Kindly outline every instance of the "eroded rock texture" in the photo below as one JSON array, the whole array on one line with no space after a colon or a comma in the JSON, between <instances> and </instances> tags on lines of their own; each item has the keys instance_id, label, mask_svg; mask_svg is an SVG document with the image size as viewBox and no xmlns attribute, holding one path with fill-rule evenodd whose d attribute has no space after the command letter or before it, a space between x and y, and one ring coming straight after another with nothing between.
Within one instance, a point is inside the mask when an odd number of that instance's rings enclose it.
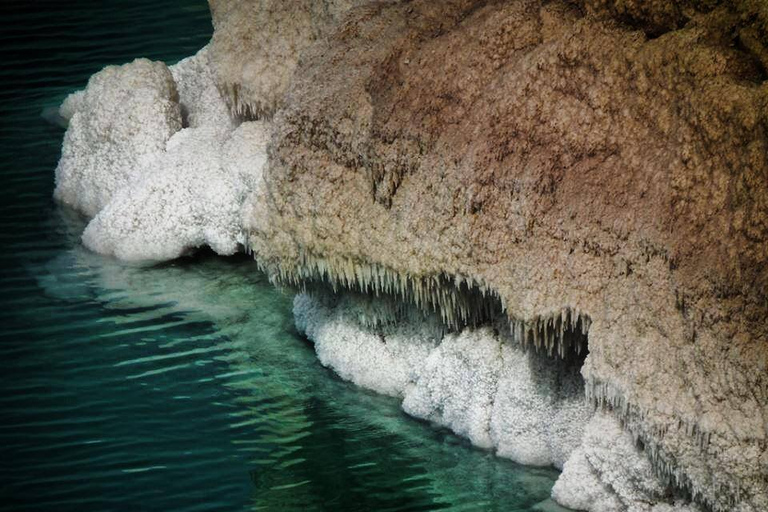
<instances>
[{"instance_id":1,"label":"eroded rock texture","mask_svg":"<svg viewBox=\"0 0 768 512\"><path fill-rule=\"evenodd\" d=\"M498 298L515 331L539 345L569 310L589 319L589 355L582 371L592 403L615 412L643 446L657 472L714 510L768 511L768 321L768 86L765 81L765 6L747 1L728 6L693 0L667 8L667 2L583 1L581 6L560 2L455 0L413 2L375 2L353 10L329 34L304 50L285 97L268 99L255 113L279 103L264 190L248 218L252 247L262 265L281 283L327 280L339 286L370 292L388 289L407 300L435 307L458 324L476 317L461 300L471 288ZM233 89L229 100L236 103L243 93Z\"/></svg>"}]
</instances>

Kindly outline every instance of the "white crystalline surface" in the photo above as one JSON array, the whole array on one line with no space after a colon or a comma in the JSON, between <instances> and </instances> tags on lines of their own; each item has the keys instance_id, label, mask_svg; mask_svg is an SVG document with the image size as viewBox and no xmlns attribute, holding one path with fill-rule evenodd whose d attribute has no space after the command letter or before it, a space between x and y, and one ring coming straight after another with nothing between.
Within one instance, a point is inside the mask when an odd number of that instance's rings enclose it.
<instances>
[{"instance_id":1,"label":"white crystalline surface","mask_svg":"<svg viewBox=\"0 0 768 512\"><path fill-rule=\"evenodd\" d=\"M110 66L92 76L85 91L76 93L65 101L61 113L63 117L70 116L69 125L64 139L61 158L56 171L55 197L90 217L94 216L109 202L116 192L128 186L135 177L143 173L164 149L171 136L181 128L181 114L176 86L169 70L164 64L143 59L138 59L123 66Z\"/></svg>"},{"instance_id":2,"label":"white crystalline surface","mask_svg":"<svg viewBox=\"0 0 768 512\"><path fill-rule=\"evenodd\" d=\"M297 329L315 341L315 347L322 365L333 368L343 378L368 389L391 396L402 396L405 391L416 379L416 373L438 342L426 330L406 327L391 332L385 337L376 333L363 331L354 323L347 321L348 317L357 314L351 301L345 301L332 309L307 295L299 294L294 300L294 313Z\"/></svg>"},{"instance_id":3,"label":"white crystalline surface","mask_svg":"<svg viewBox=\"0 0 768 512\"><path fill-rule=\"evenodd\" d=\"M368 389L402 398L404 412L449 428L478 446L527 465L553 465L564 470L553 491L553 499L570 508L595 512L699 512L696 507L676 499L654 474L650 462L613 415L595 411L585 403L582 377L578 368L523 350L515 341L502 339L490 326L442 335L428 321L409 318L389 326L374 328L362 321L361 311L371 309L369 304L355 303L355 297L343 297L335 302L300 293L293 302L297 329L313 341L320 361L343 378Z\"/></svg>"},{"instance_id":4,"label":"white crystalline surface","mask_svg":"<svg viewBox=\"0 0 768 512\"><path fill-rule=\"evenodd\" d=\"M195 55L182 60L169 68L178 89L183 117L189 127L195 128L205 126L211 127L226 133L232 131L236 125L230 116L227 106L220 95L215 82L214 74L209 65L208 56L208 47L205 47Z\"/></svg>"},{"instance_id":5,"label":"white crystalline surface","mask_svg":"<svg viewBox=\"0 0 768 512\"><path fill-rule=\"evenodd\" d=\"M260 184L265 163L269 127L259 121L236 126L215 86L205 49L169 68L162 63L140 59L123 66L111 66L93 76L85 90L70 95L60 109L61 116L70 120L57 173L56 198L92 218L83 235L83 243L92 250L129 261L159 261L172 259L205 245L222 255L235 254L243 240L240 209L245 197Z\"/></svg>"},{"instance_id":6,"label":"white crystalline surface","mask_svg":"<svg viewBox=\"0 0 768 512\"><path fill-rule=\"evenodd\" d=\"M162 172L137 180L134 184L119 191L112 200L88 225L83 235L85 245L96 252L112 255L124 260L166 260L175 258L192 248L208 245L219 254L230 255L237 251L241 236L240 223L240 206L247 191L260 176L261 167L266 159L265 151L266 141L264 124L256 122L242 124L230 138L224 139L215 135L210 128L189 128L181 131L171 138L164 153L154 162ZM237 170L253 165L252 173L242 173Z\"/></svg>"},{"instance_id":7,"label":"white crystalline surface","mask_svg":"<svg viewBox=\"0 0 768 512\"><path fill-rule=\"evenodd\" d=\"M321 363L334 369L341 377L378 392L403 398L403 408L408 414L448 427L483 448L494 449L501 455L525 464L562 466L568 456L580 444L583 428L592 414L578 385L582 379L576 370L568 369L559 373L547 367L547 360L501 339L490 328L470 329L440 337L428 322L406 321L376 331L362 327L359 321L359 309L351 299L342 298L333 308L304 293L295 298L294 309L297 329L313 340Z\"/></svg>"},{"instance_id":8,"label":"white crystalline surface","mask_svg":"<svg viewBox=\"0 0 768 512\"><path fill-rule=\"evenodd\" d=\"M650 462L636 447L631 435L624 431L616 418L604 412L597 412L586 427L582 443L566 463L562 473L552 491L553 498L566 507L593 512L609 512L626 510L634 512L699 512L698 507L669 496L669 491L656 477Z\"/></svg>"}]
</instances>

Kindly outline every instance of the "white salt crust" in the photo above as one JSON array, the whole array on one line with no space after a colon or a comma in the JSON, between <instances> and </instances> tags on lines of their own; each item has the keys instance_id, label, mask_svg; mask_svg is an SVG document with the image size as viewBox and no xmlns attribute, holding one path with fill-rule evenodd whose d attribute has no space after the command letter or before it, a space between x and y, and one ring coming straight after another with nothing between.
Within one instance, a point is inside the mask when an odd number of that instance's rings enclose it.
<instances>
[{"instance_id":1,"label":"white salt crust","mask_svg":"<svg viewBox=\"0 0 768 512\"><path fill-rule=\"evenodd\" d=\"M56 176L55 198L92 218L83 235L83 242L89 249L127 261L161 261L175 258L204 245L223 255L230 255L241 249L243 240L240 210L245 198L261 184L269 127L263 122L244 123L239 126L230 118L228 109L217 89L208 62L208 51L205 49L169 68L162 63L139 59L123 66L110 66L93 76L85 90L70 95L60 107L60 116L70 119Z\"/></svg>"},{"instance_id":2,"label":"white salt crust","mask_svg":"<svg viewBox=\"0 0 768 512\"><path fill-rule=\"evenodd\" d=\"M95 216L112 198L116 192L128 186L137 175L144 173L163 150L169 138L181 128L182 122L177 90L170 71L164 64L143 59L138 59L124 66L109 66L91 77L86 89L65 100L61 115L70 117L62 148L62 155L56 170L55 198L73 207L89 217Z\"/></svg>"},{"instance_id":3,"label":"white salt crust","mask_svg":"<svg viewBox=\"0 0 768 512\"><path fill-rule=\"evenodd\" d=\"M630 511L635 512L700 512L699 507L671 496L668 488L660 483L654 472L650 460L637 449L631 435L623 429L615 417L607 413L598 410L587 425L581 445L566 462L563 472L553 488L552 495L557 502L572 509L594 512Z\"/></svg>"},{"instance_id":4,"label":"white salt crust","mask_svg":"<svg viewBox=\"0 0 768 512\"><path fill-rule=\"evenodd\" d=\"M514 344L502 341L490 328L470 329L442 336L432 323L418 321L414 318L381 329L377 332L360 326L361 307L351 298L343 298L333 308L306 294L299 294L293 303L297 329L314 341L317 354L322 364L332 368L343 378L363 387L385 394L403 398L403 408L409 415L445 426L482 448L495 450L499 455L530 465L562 467L568 456L580 444L583 428L592 414L579 387L580 375L573 369L559 373L547 367L547 360Z\"/></svg>"},{"instance_id":5,"label":"white salt crust","mask_svg":"<svg viewBox=\"0 0 768 512\"><path fill-rule=\"evenodd\" d=\"M553 465L564 470L552 492L553 500L570 508L595 512L699 512L698 508L675 498L669 489L655 476L651 463L613 415L592 409L585 400L583 380L577 368L523 349L515 340L502 339L490 326L442 335L434 320L411 316L390 324L370 323L371 300L346 295L335 302L316 298L305 293L294 298L294 313L297 329L313 341L320 362L351 382L377 392L401 398L404 411L410 415L444 426L478 446L520 463L531 465Z\"/></svg>"}]
</instances>

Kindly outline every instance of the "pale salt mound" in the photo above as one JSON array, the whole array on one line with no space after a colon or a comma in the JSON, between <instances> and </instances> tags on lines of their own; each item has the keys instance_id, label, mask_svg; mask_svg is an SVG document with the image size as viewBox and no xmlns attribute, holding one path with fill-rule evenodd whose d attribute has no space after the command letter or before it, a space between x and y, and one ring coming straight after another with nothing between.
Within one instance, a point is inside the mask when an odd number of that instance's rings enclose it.
<instances>
[{"instance_id":1,"label":"pale salt mound","mask_svg":"<svg viewBox=\"0 0 768 512\"><path fill-rule=\"evenodd\" d=\"M700 507L670 495L669 488L659 481L648 458L637 448L631 435L623 429L616 417L604 412L597 412L586 427L581 445L566 462L561 475L553 488L552 495L557 502L569 508L599 512L629 511L636 512L700 512Z\"/></svg>"},{"instance_id":2,"label":"pale salt mound","mask_svg":"<svg viewBox=\"0 0 768 512\"><path fill-rule=\"evenodd\" d=\"M298 294L294 301L294 315L297 328L315 342L315 348L321 363L325 366L333 368L341 377L358 385L382 394L399 397L415 382L417 373L438 341L427 327L408 323L401 324L388 330L386 338L382 335L361 329L350 317L358 318L362 310L351 300L344 300L337 306L331 308L307 294Z\"/></svg>"},{"instance_id":3,"label":"pale salt mound","mask_svg":"<svg viewBox=\"0 0 768 512\"><path fill-rule=\"evenodd\" d=\"M86 89L70 95L60 107L60 116L70 120L57 173L56 199L93 218L83 234L83 243L92 251L130 261L160 261L173 259L206 245L221 255L231 255L241 248L243 240L240 211L244 198L259 185L265 161L269 127L260 121L238 125L232 120L215 84L208 62L208 51L205 49L169 68L162 63L141 59L122 66L111 66L93 76Z\"/></svg>"},{"instance_id":4,"label":"pale salt mound","mask_svg":"<svg viewBox=\"0 0 768 512\"><path fill-rule=\"evenodd\" d=\"M139 59L122 66L109 66L92 76L86 89L71 96L64 102L61 115L70 121L63 143L62 155L56 170L55 198L90 217L95 216L111 199L117 191L129 185L133 179L151 169L151 164L164 149L171 136L181 128L182 122L177 90L172 76L165 64L144 59Z\"/></svg>"},{"instance_id":5,"label":"pale salt mound","mask_svg":"<svg viewBox=\"0 0 768 512\"><path fill-rule=\"evenodd\" d=\"M261 169L265 161L266 131L262 123L253 122L241 125L230 139L223 140L210 133L215 129L203 128L191 128L183 130L172 137L164 154L153 164L159 171L121 190L107 206L88 225L83 235L83 242L91 250L129 261L153 260L158 261L169 260L206 245L222 256L234 254L241 246L240 209L245 194L261 176ZM252 171L249 175L232 171L248 165ZM236 161L226 161L226 156L232 157Z\"/></svg>"}]
</instances>

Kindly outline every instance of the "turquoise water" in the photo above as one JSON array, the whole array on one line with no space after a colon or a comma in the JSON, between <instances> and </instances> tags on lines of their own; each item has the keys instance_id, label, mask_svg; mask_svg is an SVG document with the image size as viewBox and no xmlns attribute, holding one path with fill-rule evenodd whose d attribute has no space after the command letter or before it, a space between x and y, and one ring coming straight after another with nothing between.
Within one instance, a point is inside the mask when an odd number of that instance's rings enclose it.
<instances>
[{"instance_id":1,"label":"turquoise water","mask_svg":"<svg viewBox=\"0 0 768 512\"><path fill-rule=\"evenodd\" d=\"M212 29L204 1L114 1L5 2L0 9L0 37L4 58L0 73L0 169L2 176L0 211L0 318L0 510L68 511L115 510L529 510L547 498L557 473L553 470L524 468L472 448L452 435L404 416L395 400L373 395L342 382L318 363L310 345L296 334L291 319L291 296L273 289L247 258L222 259L206 253L190 259L150 268L128 266L88 253L78 244L83 221L52 203L53 174L63 133L40 116L106 64L123 63L139 55L174 62L205 45Z\"/></svg>"}]
</instances>

